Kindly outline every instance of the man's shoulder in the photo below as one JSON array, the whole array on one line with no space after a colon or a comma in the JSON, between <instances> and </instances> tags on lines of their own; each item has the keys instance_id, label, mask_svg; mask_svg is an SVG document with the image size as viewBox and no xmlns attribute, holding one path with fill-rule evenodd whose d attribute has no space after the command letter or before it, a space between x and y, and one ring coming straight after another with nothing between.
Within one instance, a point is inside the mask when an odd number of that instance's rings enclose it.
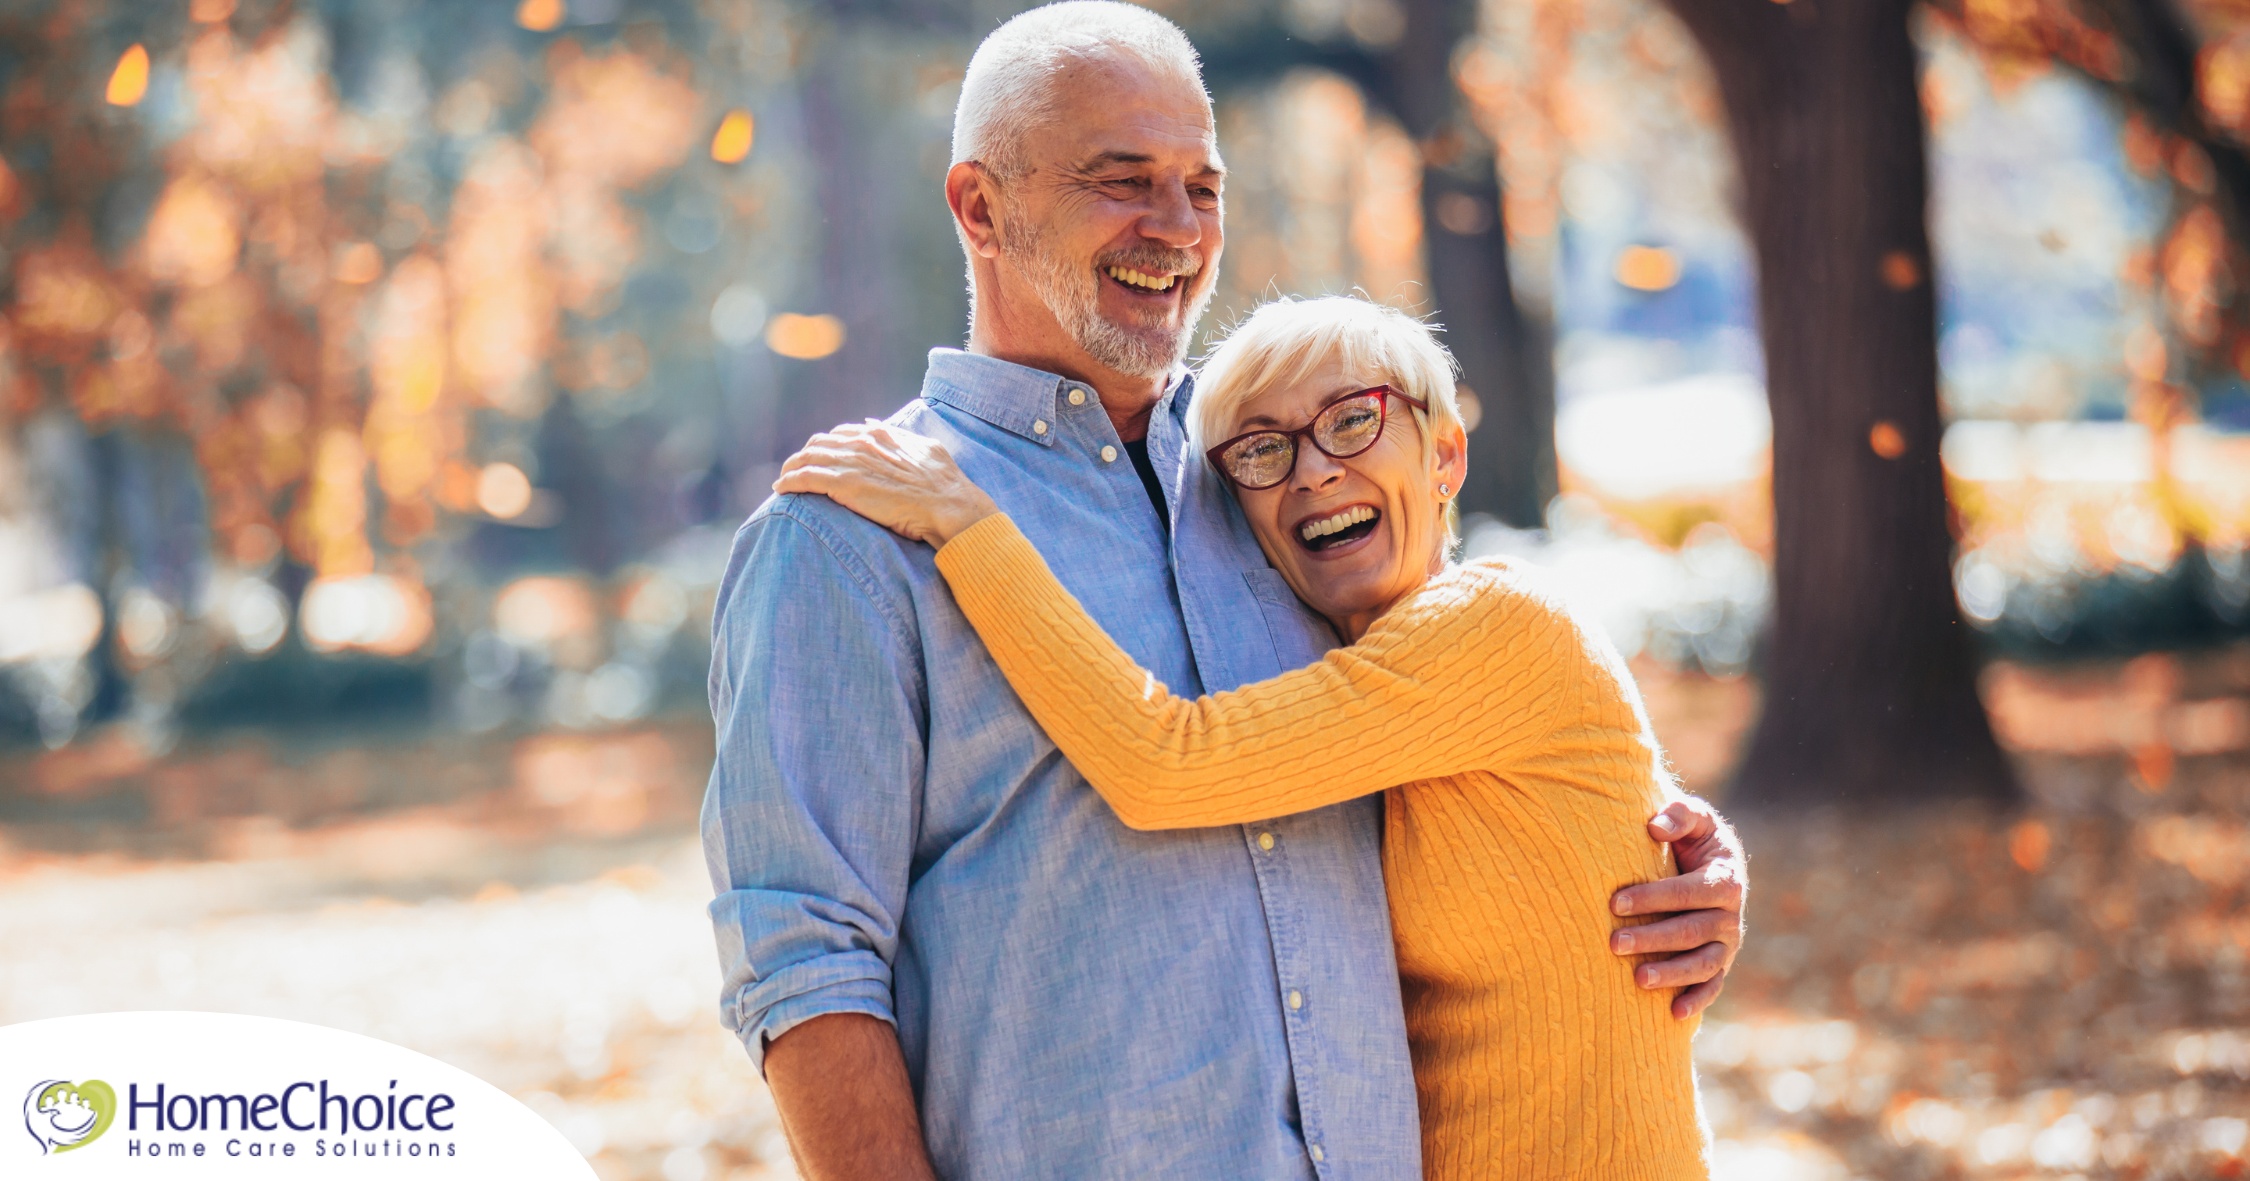
<instances>
[{"instance_id":1,"label":"man's shoulder","mask_svg":"<svg viewBox=\"0 0 2250 1181\"><path fill-rule=\"evenodd\" d=\"M869 594L904 594L917 576L935 576L934 551L922 543L907 540L822 496L802 494L772 495L749 515L736 532L729 573L757 572L764 577L794 577L796 564L808 561L848 570ZM1005 444L1004 433L966 412L916 396L884 419L888 424L934 438L944 444L980 482L995 481L987 490L996 492L1021 481L1023 457ZM1037 508L1035 504L1012 506L1018 511Z\"/></svg>"},{"instance_id":2,"label":"man's shoulder","mask_svg":"<svg viewBox=\"0 0 2250 1181\"><path fill-rule=\"evenodd\" d=\"M749 515L737 532L733 548L738 561L779 571L806 562L827 563L866 574L898 563L905 548L915 545L821 495L789 493L772 496Z\"/></svg>"},{"instance_id":3,"label":"man's shoulder","mask_svg":"<svg viewBox=\"0 0 2250 1181\"><path fill-rule=\"evenodd\" d=\"M792 493L773 495L751 512L738 529L733 547L738 560L755 551L762 562L766 553L785 560L826 555L839 564L875 568L892 566L929 547L907 540L841 506L825 496ZM944 409L917 395L883 420L889 424L936 438L954 450L984 449L982 441L967 433Z\"/></svg>"},{"instance_id":4,"label":"man's shoulder","mask_svg":"<svg viewBox=\"0 0 2250 1181\"><path fill-rule=\"evenodd\" d=\"M747 608L757 615L769 612L868 610L888 620L892 628L912 632L917 562L909 550L917 546L821 496L783 493L765 500L737 529L718 596L717 613L721 619ZM934 569L934 559L925 554L919 565Z\"/></svg>"}]
</instances>

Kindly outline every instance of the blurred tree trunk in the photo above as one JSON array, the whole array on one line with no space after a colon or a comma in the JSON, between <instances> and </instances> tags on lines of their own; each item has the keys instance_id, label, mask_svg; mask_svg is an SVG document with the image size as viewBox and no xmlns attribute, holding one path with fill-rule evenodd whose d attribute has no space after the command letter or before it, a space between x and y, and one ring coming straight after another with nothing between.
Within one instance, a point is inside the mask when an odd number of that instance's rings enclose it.
<instances>
[{"instance_id":1,"label":"blurred tree trunk","mask_svg":"<svg viewBox=\"0 0 2250 1181\"><path fill-rule=\"evenodd\" d=\"M1455 47L1476 28L1477 6L1472 0L1405 0L1405 34L1384 61L1391 107L1424 153L1421 200L1431 301L1482 415L1471 437L1469 470L1459 501L1465 511L1490 513L1514 527L1537 527L1556 489L1551 331L1539 316L1528 315L1514 294L1494 147L1469 117L1451 69Z\"/></svg>"},{"instance_id":2,"label":"blurred tree trunk","mask_svg":"<svg viewBox=\"0 0 2250 1181\"><path fill-rule=\"evenodd\" d=\"M1773 423L1776 610L1763 659L1765 706L1737 781L1737 799L1787 803L1932 797L2009 797L2015 788L1976 693L1974 658L1953 594L1948 514L1940 466L1934 305L1925 217L1927 171L1915 49L1908 35L1909 0L1669 0L1714 66L1738 159L1747 221L1759 260L1759 298Z\"/></svg>"}]
</instances>

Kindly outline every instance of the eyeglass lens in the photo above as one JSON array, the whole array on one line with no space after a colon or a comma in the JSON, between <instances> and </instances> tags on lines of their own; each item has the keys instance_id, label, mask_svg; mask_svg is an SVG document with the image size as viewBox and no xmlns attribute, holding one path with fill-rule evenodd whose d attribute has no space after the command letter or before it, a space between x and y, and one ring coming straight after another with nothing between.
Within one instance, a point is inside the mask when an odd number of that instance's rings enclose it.
<instances>
[{"instance_id":1,"label":"eyeglass lens","mask_svg":"<svg viewBox=\"0 0 2250 1181\"><path fill-rule=\"evenodd\" d=\"M1312 421L1309 432L1316 446L1333 458L1348 458L1367 450L1381 434L1383 419L1382 398L1376 393L1347 397L1325 407ZM1261 489L1283 482L1293 468L1298 451L1295 435L1278 431L1257 433L1239 441L1223 455L1229 475L1246 488Z\"/></svg>"}]
</instances>

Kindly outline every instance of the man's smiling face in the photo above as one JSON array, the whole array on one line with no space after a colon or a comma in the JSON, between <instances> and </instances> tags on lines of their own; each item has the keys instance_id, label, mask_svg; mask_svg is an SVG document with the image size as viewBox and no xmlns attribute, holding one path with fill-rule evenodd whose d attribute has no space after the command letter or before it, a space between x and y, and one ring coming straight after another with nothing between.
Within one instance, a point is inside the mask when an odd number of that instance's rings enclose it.
<instances>
[{"instance_id":1,"label":"man's smiling face","mask_svg":"<svg viewBox=\"0 0 2250 1181\"><path fill-rule=\"evenodd\" d=\"M1214 288L1222 245L1221 192L1223 175L1208 104L1199 85L1121 56L1076 62L1055 80L1051 114L1024 138L1027 173L1004 181L1001 258L1050 310L1075 343L1100 365L1131 377L1160 377L1180 362Z\"/></svg>"}]
</instances>

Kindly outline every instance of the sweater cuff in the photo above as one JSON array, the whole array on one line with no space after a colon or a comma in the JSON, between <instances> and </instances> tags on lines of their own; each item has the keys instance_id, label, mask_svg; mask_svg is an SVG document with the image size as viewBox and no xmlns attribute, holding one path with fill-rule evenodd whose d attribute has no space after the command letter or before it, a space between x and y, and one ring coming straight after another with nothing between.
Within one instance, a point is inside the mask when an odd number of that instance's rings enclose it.
<instances>
[{"instance_id":1,"label":"sweater cuff","mask_svg":"<svg viewBox=\"0 0 2250 1181\"><path fill-rule=\"evenodd\" d=\"M936 552L941 569L950 564L974 564L987 560L996 548L1004 547L1008 539L1024 540L1020 531L1006 512L998 511L984 517L957 534Z\"/></svg>"},{"instance_id":2,"label":"sweater cuff","mask_svg":"<svg viewBox=\"0 0 2250 1181\"><path fill-rule=\"evenodd\" d=\"M956 588L975 587L989 591L1007 589L1010 571L1023 565L1027 559L1034 565L1044 562L1034 547L1005 512L990 514L956 535L937 551L936 560L941 574Z\"/></svg>"}]
</instances>

